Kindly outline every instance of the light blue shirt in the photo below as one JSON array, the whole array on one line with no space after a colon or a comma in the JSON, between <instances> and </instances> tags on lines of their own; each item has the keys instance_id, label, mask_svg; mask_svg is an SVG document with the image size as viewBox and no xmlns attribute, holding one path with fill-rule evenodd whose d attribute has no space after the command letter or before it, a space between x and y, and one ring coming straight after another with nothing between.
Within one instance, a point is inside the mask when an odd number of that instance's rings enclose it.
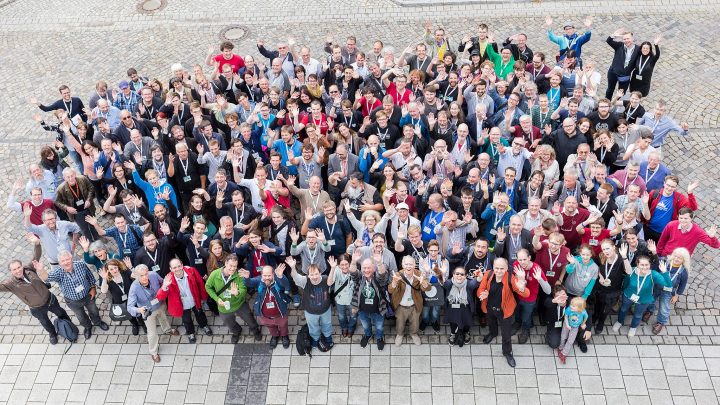
<instances>
[{"instance_id":1,"label":"light blue shirt","mask_svg":"<svg viewBox=\"0 0 720 405\"><path fill-rule=\"evenodd\" d=\"M645 115L637 120L637 125L643 125L650 128L654 137L651 146L658 148L664 144L664 141L670 132L678 132L681 136L685 136L689 135L689 131L686 131L672 119L668 115L663 115L658 121L654 114L646 111Z\"/></svg>"}]
</instances>

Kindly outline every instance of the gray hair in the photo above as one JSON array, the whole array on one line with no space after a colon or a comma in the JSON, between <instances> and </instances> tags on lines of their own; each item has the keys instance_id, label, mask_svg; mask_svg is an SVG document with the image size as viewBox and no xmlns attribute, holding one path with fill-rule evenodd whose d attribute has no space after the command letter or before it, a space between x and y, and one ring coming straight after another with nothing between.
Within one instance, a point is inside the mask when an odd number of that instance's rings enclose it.
<instances>
[{"instance_id":1,"label":"gray hair","mask_svg":"<svg viewBox=\"0 0 720 405\"><path fill-rule=\"evenodd\" d=\"M107 251L108 249L106 245L103 241L99 240L95 240L97 241L92 242L89 248L90 252L94 252L96 250L103 250Z\"/></svg>"}]
</instances>

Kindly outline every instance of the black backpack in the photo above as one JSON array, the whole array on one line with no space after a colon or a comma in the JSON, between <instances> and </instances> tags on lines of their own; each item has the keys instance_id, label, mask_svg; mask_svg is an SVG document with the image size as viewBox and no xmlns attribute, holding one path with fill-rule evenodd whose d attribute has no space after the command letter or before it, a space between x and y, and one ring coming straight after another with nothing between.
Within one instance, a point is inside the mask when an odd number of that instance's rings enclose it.
<instances>
[{"instance_id":1,"label":"black backpack","mask_svg":"<svg viewBox=\"0 0 720 405\"><path fill-rule=\"evenodd\" d=\"M79 330L75 324L73 324L71 320L63 318L56 318L53 323L57 335L61 336L71 343L70 344L64 353L67 353L73 344L78 340Z\"/></svg>"},{"instance_id":2,"label":"black backpack","mask_svg":"<svg viewBox=\"0 0 720 405\"><path fill-rule=\"evenodd\" d=\"M296 349L299 355L303 356L307 354L308 356L312 357L312 342L311 338L309 334L309 328L307 324L302 326L296 337Z\"/></svg>"}]
</instances>

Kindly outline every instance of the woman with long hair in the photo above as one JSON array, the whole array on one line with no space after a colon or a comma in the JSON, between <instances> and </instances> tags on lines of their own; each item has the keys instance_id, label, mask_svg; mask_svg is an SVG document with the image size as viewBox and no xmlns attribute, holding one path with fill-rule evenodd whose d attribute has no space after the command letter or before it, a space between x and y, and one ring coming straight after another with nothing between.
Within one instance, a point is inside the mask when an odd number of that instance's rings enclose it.
<instances>
[{"instance_id":1,"label":"woman with long hair","mask_svg":"<svg viewBox=\"0 0 720 405\"><path fill-rule=\"evenodd\" d=\"M131 271L127 269L131 265L129 257L124 261L113 259L109 260L99 271L101 277L104 281L101 287L101 293L105 294L110 293L111 301L111 305L120 305L127 302L128 295L133 281ZM148 332L142 317L130 317L129 320L132 326L132 335L138 335L140 326L146 334Z\"/></svg>"},{"instance_id":2,"label":"woman with long hair","mask_svg":"<svg viewBox=\"0 0 720 405\"><path fill-rule=\"evenodd\" d=\"M689 274L692 269L690 254L686 248L677 248L667 257L666 264L671 286L665 286L655 296L655 302L643 316L645 320L649 319L656 307L659 307L657 318L652 330L655 335L659 334L667 324L672 307L676 304L682 294L683 295L688 284Z\"/></svg>"},{"instance_id":3,"label":"woman with long hair","mask_svg":"<svg viewBox=\"0 0 720 405\"><path fill-rule=\"evenodd\" d=\"M229 253L224 251L221 239L214 239L210 241L208 249L209 255L207 261L207 269L209 274L216 269L224 266L225 260Z\"/></svg>"}]
</instances>

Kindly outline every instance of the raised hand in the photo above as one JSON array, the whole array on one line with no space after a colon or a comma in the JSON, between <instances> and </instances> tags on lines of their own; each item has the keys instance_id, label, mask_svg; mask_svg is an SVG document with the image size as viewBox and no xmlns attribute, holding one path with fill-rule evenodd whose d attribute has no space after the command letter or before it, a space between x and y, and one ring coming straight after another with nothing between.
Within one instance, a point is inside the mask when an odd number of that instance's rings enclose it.
<instances>
[{"instance_id":1,"label":"raised hand","mask_svg":"<svg viewBox=\"0 0 720 405\"><path fill-rule=\"evenodd\" d=\"M286 265L284 263L280 263L276 268L274 272L276 277L279 278L283 278L285 269L286 269Z\"/></svg>"},{"instance_id":2,"label":"raised hand","mask_svg":"<svg viewBox=\"0 0 720 405\"><path fill-rule=\"evenodd\" d=\"M162 287L164 290L168 288L172 283L172 274L167 274L164 279Z\"/></svg>"},{"instance_id":3,"label":"raised hand","mask_svg":"<svg viewBox=\"0 0 720 405\"><path fill-rule=\"evenodd\" d=\"M620 254L623 259L626 259L627 257L628 252L629 248L627 243L623 243L620 248L619 251Z\"/></svg>"},{"instance_id":4,"label":"raised hand","mask_svg":"<svg viewBox=\"0 0 720 405\"><path fill-rule=\"evenodd\" d=\"M698 187L699 183L697 180L695 180L688 185L687 190L688 194L692 194L697 187Z\"/></svg>"},{"instance_id":5,"label":"raised hand","mask_svg":"<svg viewBox=\"0 0 720 405\"><path fill-rule=\"evenodd\" d=\"M289 233L293 244L297 244L300 235L299 234L297 230L298 229L291 229Z\"/></svg>"},{"instance_id":6,"label":"raised hand","mask_svg":"<svg viewBox=\"0 0 720 405\"><path fill-rule=\"evenodd\" d=\"M570 253L568 253L566 258L567 258L568 263L573 264L575 264L577 262L574 256Z\"/></svg>"},{"instance_id":7,"label":"raised hand","mask_svg":"<svg viewBox=\"0 0 720 405\"><path fill-rule=\"evenodd\" d=\"M84 252L88 252L89 250L90 242L85 236L81 236L79 239L79 242Z\"/></svg>"},{"instance_id":8,"label":"raised hand","mask_svg":"<svg viewBox=\"0 0 720 405\"><path fill-rule=\"evenodd\" d=\"M123 262L128 269L132 269L132 263L130 257L127 257L127 256L123 258Z\"/></svg>"},{"instance_id":9,"label":"raised hand","mask_svg":"<svg viewBox=\"0 0 720 405\"><path fill-rule=\"evenodd\" d=\"M296 258L295 260L292 256L288 256L285 260L285 263L291 268L295 268L295 267L297 263Z\"/></svg>"},{"instance_id":10,"label":"raised hand","mask_svg":"<svg viewBox=\"0 0 720 405\"><path fill-rule=\"evenodd\" d=\"M513 267L514 273L518 280L525 280L526 274L525 270L520 266L519 265L517 265Z\"/></svg>"}]
</instances>

